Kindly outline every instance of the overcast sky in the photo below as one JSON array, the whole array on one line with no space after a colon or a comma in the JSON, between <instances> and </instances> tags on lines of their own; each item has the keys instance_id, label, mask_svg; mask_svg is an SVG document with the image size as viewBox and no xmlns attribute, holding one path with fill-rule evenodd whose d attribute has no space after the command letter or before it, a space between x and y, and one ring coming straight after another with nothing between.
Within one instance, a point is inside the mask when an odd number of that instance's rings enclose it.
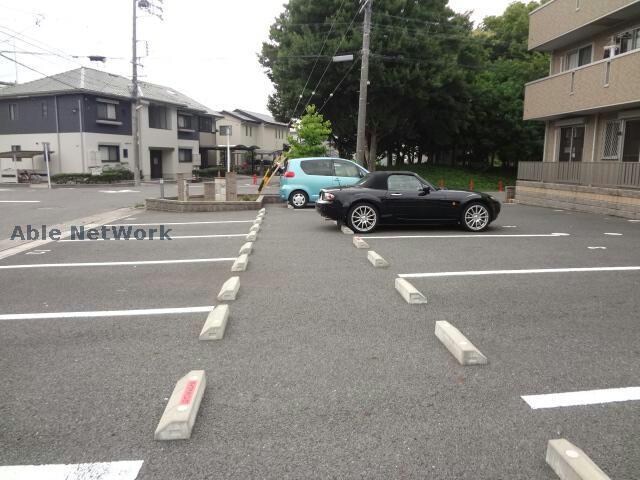
<instances>
[{"instance_id":1,"label":"overcast sky","mask_svg":"<svg viewBox=\"0 0 640 480\"><path fill-rule=\"evenodd\" d=\"M283 9L284 0L164 0L165 21L143 16L139 21L139 39L148 42L148 57L146 43L140 43L141 55L145 55L142 72L144 80L173 87L215 110L240 108L267 113L266 102L272 87L257 60L257 55L274 19ZM90 66L130 77L132 0L0 0L0 53L12 56L11 51L28 52L56 54L52 55L17 54L17 60L39 72L48 75L84 66ZM450 0L451 8L461 12L474 10L473 18L478 24L485 16L500 14L512 0ZM0 57L0 81L15 82L16 74L15 64ZM43 75L18 66L18 82L24 82L38 78ZM82 58L74 59L68 56L100 55L110 57L106 64L94 64Z\"/></svg>"}]
</instances>

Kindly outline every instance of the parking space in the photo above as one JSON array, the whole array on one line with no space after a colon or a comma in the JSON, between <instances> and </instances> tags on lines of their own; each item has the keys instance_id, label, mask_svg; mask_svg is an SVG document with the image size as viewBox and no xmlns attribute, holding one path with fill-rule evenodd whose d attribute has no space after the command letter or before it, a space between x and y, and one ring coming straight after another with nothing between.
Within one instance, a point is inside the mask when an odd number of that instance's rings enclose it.
<instances>
[{"instance_id":1,"label":"parking space","mask_svg":"<svg viewBox=\"0 0 640 480\"><path fill-rule=\"evenodd\" d=\"M640 407L629 387L639 387L640 357L637 343L638 271L605 271L415 277L408 280L429 299L426 305L408 305L393 287L397 275L487 270L640 265L638 223L510 205L490 232L475 235L451 228L385 228L365 238L391 265L377 270L367 260L367 250L357 250L333 222L324 221L313 209L295 210L270 205L245 272L231 273L231 261L116 265L112 262L156 262L236 258L256 212L180 215L141 212L117 224L147 229L162 223L184 238L171 241L111 241L50 243L42 256L20 254L0 261L0 266L104 262L104 265L0 269L2 308L0 319L0 367L5 373L0 410L2 419L0 465L143 461L138 479L211 478L307 478L311 477L557 479L543 461L547 440L564 436L580 447L613 478L631 478L640 468L636 426ZM190 441L154 442L153 432L176 381L194 368L206 370L208 384ZM232 274L240 277L241 287L222 341L198 342L198 335L222 285ZM434 335L434 323L445 319L461 330L490 360L485 366L462 367ZM536 409L523 397L588 390L609 390L598 397L617 401ZM83 311L87 315L23 316Z\"/></svg>"}]
</instances>

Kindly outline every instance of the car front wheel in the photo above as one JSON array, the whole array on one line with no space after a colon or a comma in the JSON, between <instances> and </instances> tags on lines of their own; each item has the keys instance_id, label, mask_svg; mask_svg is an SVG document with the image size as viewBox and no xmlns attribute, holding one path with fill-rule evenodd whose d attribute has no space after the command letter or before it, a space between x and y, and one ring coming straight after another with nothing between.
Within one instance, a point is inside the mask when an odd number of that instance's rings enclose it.
<instances>
[{"instance_id":1,"label":"car front wheel","mask_svg":"<svg viewBox=\"0 0 640 480\"><path fill-rule=\"evenodd\" d=\"M351 208L348 214L347 220L348 224L352 230L357 233L368 233L373 231L378 225L378 212L372 205L366 204L358 204Z\"/></svg>"},{"instance_id":2,"label":"car front wheel","mask_svg":"<svg viewBox=\"0 0 640 480\"><path fill-rule=\"evenodd\" d=\"M463 212L461 222L464 228L470 231L477 232L485 230L490 225L490 213L486 206L478 203L473 203L465 208Z\"/></svg>"},{"instance_id":3,"label":"car front wheel","mask_svg":"<svg viewBox=\"0 0 640 480\"><path fill-rule=\"evenodd\" d=\"M292 192L289 198L289 202L293 207L297 209L301 209L307 206L309 200L307 195L304 191L298 190L293 192Z\"/></svg>"}]
</instances>

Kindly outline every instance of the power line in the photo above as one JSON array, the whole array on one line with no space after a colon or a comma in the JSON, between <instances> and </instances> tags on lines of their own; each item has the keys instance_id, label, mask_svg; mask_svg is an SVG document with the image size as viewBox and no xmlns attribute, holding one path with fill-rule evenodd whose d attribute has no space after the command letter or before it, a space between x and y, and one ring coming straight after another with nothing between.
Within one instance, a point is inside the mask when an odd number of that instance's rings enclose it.
<instances>
[{"instance_id":1,"label":"power line","mask_svg":"<svg viewBox=\"0 0 640 480\"><path fill-rule=\"evenodd\" d=\"M299 105L303 97L305 91L314 72L319 60L320 56L323 52L329 37L333 31L335 27L335 19L337 18L337 14L340 13L346 1L347 0L342 0L333 22L332 22L330 30L325 37L324 41L319 54L315 61L311 71L307 79L293 111L291 115L290 119L288 123L290 124L296 114Z\"/></svg>"},{"instance_id":2,"label":"power line","mask_svg":"<svg viewBox=\"0 0 640 480\"><path fill-rule=\"evenodd\" d=\"M74 88L72 89L77 90L77 86L71 84L63 81L58 78L61 75L54 76L45 74L38 70L23 63L13 59L7 56L0 52L0 57L10 61L17 64L22 67L39 74L44 77L62 84L69 87Z\"/></svg>"},{"instance_id":3,"label":"power line","mask_svg":"<svg viewBox=\"0 0 640 480\"><path fill-rule=\"evenodd\" d=\"M318 113L322 112L323 110L330 101L335 95L335 94L342 84L346 79L354 68L358 62L357 60L353 62L352 63L350 67L342 78L330 94L324 103L320 108L318 111Z\"/></svg>"},{"instance_id":4,"label":"power line","mask_svg":"<svg viewBox=\"0 0 640 480\"><path fill-rule=\"evenodd\" d=\"M332 56L332 58L336 56L345 39L347 35L351 29L356 19L360 13L362 9L358 9L352 19L347 29L343 35L339 43ZM324 71L311 94L304 108L304 111L310 103L312 99L314 94L317 90L332 63L331 59L327 64Z\"/></svg>"}]
</instances>

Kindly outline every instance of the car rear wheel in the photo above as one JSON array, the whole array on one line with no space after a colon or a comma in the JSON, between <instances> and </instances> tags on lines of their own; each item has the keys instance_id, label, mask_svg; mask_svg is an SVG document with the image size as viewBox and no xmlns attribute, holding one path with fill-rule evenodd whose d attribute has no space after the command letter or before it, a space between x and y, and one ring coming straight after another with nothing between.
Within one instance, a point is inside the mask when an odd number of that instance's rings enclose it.
<instances>
[{"instance_id":1,"label":"car rear wheel","mask_svg":"<svg viewBox=\"0 0 640 480\"><path fill-rule=\"evenodd\" d=\"M358 204L351 208L347 217L348 226L357 233L368 233L373 231L377 227L379 218L377 210L371 204Z\"/></svg>"},{"instance_id":2,"label":"car rear wheel","mask_svg":"<svg viewBox=\"0 0 640 480\"><path fill-rule=\"evenodd\" d=\"M289 198L289 202L293 207L297 209L301 209L307 206L309 200L307 195L304 191L298 190L293 192L292 192Z\"/></svg>"},{"instance_id":3,"label":"car rear wheel","mask_svg":"<svg viewBox=\"0 0 640 480\"><path fill-rule=\"evenodd\" d=\"M489 226L491 217L489 211L485 205L478 203L473 203L465 208L463 212L461 222L464 228L470 231L479 232L484 230Z\"/></svg>"}]
</instances>

